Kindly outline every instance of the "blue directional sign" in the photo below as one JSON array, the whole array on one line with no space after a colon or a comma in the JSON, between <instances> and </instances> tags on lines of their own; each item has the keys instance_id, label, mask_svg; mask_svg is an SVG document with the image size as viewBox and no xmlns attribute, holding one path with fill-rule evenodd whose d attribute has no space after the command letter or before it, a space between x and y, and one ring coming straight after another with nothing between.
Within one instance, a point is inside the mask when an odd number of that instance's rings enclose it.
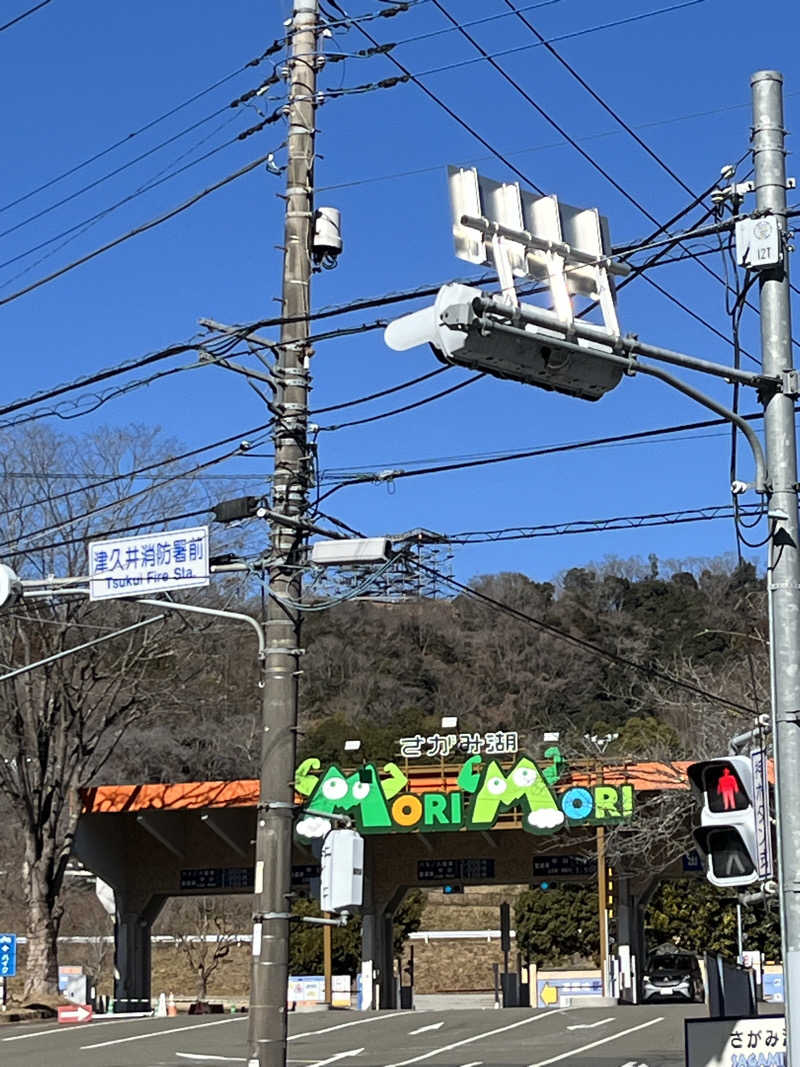
<instances>
[{"instance_id":1,"label":"blue directional sign","mask_svg":"<svg viewBox=\"0 0 800 1067\"><path fill-rule=\"evenodd\" d=\"M6 978L16 976L16 962L17 940L16 935L4 934L0 934L0 978Z\"/></svg>"}]
</instances>

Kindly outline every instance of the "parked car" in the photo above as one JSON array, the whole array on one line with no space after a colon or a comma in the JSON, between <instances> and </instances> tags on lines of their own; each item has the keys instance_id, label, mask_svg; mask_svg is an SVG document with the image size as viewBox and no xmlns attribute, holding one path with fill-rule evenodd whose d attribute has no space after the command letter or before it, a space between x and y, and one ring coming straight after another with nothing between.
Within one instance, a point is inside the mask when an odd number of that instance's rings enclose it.
<instances>
[{"instance_id":1,"label":"parked car","mask_svg":"<svg viewBox=\"0 0 800 1067\"><path fill-rule=\"evenodd\" d=\"M704 988L701 970L696 955L684 952L654 954L648 960L642 979L644 1000L682 999L690 1002L704 999Z\"/></svg>"}]
</instances>

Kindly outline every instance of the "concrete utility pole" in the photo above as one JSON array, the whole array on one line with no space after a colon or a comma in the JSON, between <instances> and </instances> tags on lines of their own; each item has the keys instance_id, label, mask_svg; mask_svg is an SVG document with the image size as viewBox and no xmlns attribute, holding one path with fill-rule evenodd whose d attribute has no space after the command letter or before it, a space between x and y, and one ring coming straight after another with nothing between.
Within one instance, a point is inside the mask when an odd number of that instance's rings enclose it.
<instances>
[{"instance_id":1,"label":"concrete utility pole","mask_svg":"<svg viewBox=\"0 0 800 1067\"><path fill-rule=\"evenodd\" d=\"M784 377L785 389L765 398L765 440L771 491L769 507L768 581L771 605L774 741L779 868L788 1064L792 1067L800 1067L800 846L800 556L798 544L797 465L794 405L798 388L787 375L792 369L792 355L788 252L786 245L786 177L781 73L761 70L752 76L753 120L752 137L757 210L767 210L777 218L780 235L784 236L781 260L776 266L762 269L759 275L763 374Z\"/></svg>"},{"instance_id":2,"label":"concrete utility pole","mask_svg":"<svg viewBox=\"0 0 800 1067\"><path fill-rule=\"evenodd\" d=\"M274 375L276 380L272 514L294 520L294 526L271 519L271 551L268 569L269 595L265 624L267 646L265 651L259 809L257 820L252 974L248 1042L248 1067L284 1067L286 1059L288 954L298 688L301 656L299 604L305 535L296 525L306 512L310 467L306 439L311 348L308 342L313 214L318 0L294 0L288 73L288 156L284 248L280 353Z\"/></svg>"}]
</instances>

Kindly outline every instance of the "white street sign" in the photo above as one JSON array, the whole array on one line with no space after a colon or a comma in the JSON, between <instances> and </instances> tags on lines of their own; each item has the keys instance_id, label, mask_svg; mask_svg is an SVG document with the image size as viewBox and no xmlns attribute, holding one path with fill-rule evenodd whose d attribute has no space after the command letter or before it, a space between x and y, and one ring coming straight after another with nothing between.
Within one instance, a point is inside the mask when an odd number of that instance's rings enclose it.
<instances>
[{"instance_id":1,"label":"white street sign","mask_svg":"<svg viewBox=\"0 0 800 1067\"><path fill-rule=\"evenodd\" d=\"M767 754L765 748L753 749L750 754L753 776L753 799L758 857L757 873L761 879L771 879L773 874L772 836L771 831L769 801L768 766Z\"/></svg>"},{"instance_id":2,"label":"white street sign","mask_svg":"<svg viewBox=\"0 0 800 1067\"><path fill-rule=\"evenodd\" d=\"M91 542L89 548L90 599L95 600L151 594L167 591L208 585L210 580L208 541L208 526L189 529L168 531L125 538Z\"/></svg>"}]
</instances>

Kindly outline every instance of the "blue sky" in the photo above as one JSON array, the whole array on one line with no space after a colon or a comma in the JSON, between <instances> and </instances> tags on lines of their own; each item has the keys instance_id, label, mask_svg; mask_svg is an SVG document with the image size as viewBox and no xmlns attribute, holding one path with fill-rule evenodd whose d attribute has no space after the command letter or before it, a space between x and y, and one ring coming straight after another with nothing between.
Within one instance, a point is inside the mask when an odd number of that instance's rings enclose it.
<instances>
[{"instance_id":1,"label":"blue sky","mask_svg":"<svg viewBox=\"0 0 800 1067\"><path fill-rule=\"evenodd\" d=\"M1 208L241 67L281 35L290 4L253 2L144 4L54 1L0 35L4 158ZM0 308L5 396L9 401L192 336L200 316L238 323L278 314L283 180L259 168L160 227ZM318 112L318 201L342 210L345 250L337 270L314 276L314 308L479 273L453 257L445 165L474 164L496 180L513 176L480 144L412 84L328 101ZM753 10L739 1L703 0L688 7L556 42L555 47L691 188L700 191L749 147L749 74L766 66L784 71L788 128L797 129L800 74L795 49L800 20L796 5L780 5L780 31L753 31ZM657 442L595 449L340 490L326 508L355 528L374 534L423 527L447 533L679 510L727 503L729 434L719 430ZM194 160L260 119L247 107L200 122L269 75L269 63L247 70L74 175L1 212L0 262L0 298L174 205L269 150L282 162L282 122L224 149L109 214L60 248L63 238L29 252L165 173ZM704 419L704 410L660 384L637 376L595 405L488 378L407 414L358 428L320 433L321 470L374 470L545 446ZM481 61L426 76L425 83L532 181L570 203L601 208L618 243L646 235L653 224L559 137L513 88ZM503 68L657 219L666 221L689 198L540 46L499 58ZM706 523L462 547L453 559L457 577L513 569L541 579L606 556L711 557L734 549L732 522ZM241 377L207 367L140 389L64 426L79 430L102 424L148 423L195 448L262 422L263 405ZM428 349L392 353L376 331L321 343L313 360L313 409L393 386L438 366ZM729 363L731 347L640 279L620 293L620 324L647 341ZM556 0L526 14L548 39L673 5L625 0L601 8L584 0ZM653 278L725 334L729 328L722 287L690 261L652 271ZM393 53L415 73L474 58L477 53L456 32L398 45ZM442 14L424 0L404 14L368 24L378 40L400 42L448 26ZM322 88L361 85L396 73L385 56L327 65L320 78ZM322 424L370 415L428 395L467 376L458 370L390 398L317 420ZM525 26L506 16L471 30L491 53L534 43ZM197 122L197 129L29 223L27 219ZM447 0L446 8L464 22L505 13L503 0ZM341 317L326 325L351 326L414 309L414 303ZM327 48L355 54L368 43L353 29L337 32ZM219 470L267 476L269 460L251 456ZM758 319L748 311L741 336L746 349L758 355ZM351 14L378 9L379 0L359 0ZM706 390L729 399L730 388L705 380ZM751 477L750 461L740 444L740 476ZM25 9L5 2L0 23ZM755 410L755 398L744 395L742 410ZM721 256L707 262L721 273Z\"/></svg>"}]
</instances>

